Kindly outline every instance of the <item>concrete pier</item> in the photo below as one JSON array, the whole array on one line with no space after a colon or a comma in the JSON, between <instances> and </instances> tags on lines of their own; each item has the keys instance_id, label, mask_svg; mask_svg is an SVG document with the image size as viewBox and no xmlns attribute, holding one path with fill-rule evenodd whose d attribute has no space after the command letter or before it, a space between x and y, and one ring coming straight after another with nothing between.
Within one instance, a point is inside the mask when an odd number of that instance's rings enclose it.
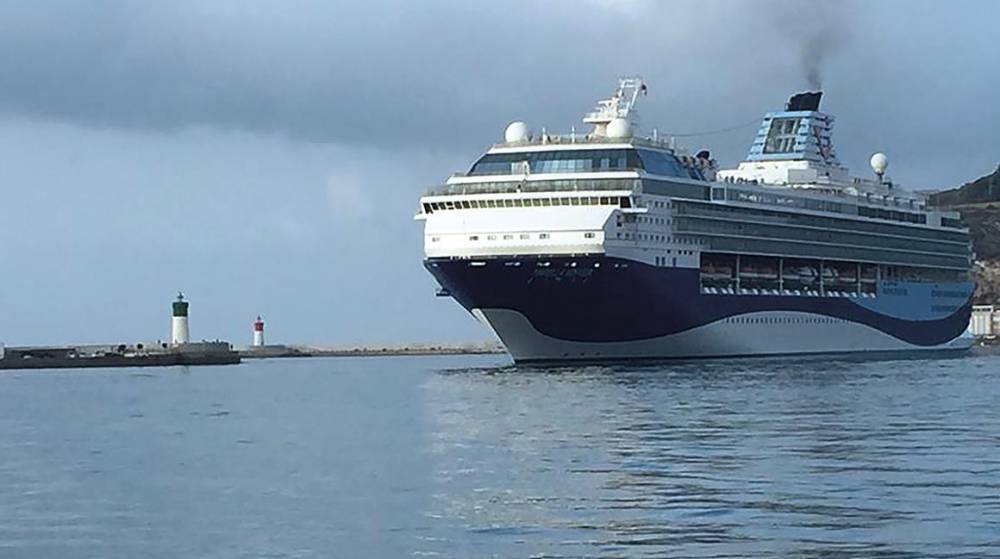
<instances>
[{"instance_id":1,"label":"concrete pier","mask_svg":"<svg viewBox=\"0 0 1000 559\"><path fill-rule=\"evenodd\" d=\"M124 367L142 367L188 365L210 365L237 364L241 362L240 354L227 342L218 341L172 345L160 343L146 344L141 343L129 344L6 347L0 362L0 369L46 369L69 368Z\"/></svg>"},{"instance_id":2,"label":"concrete pier","mask_svg":"<svg viewBox=\"0 0 1000 559\"><path fill-rule=\"evenodd\" d=\"M449 355L500 354L507 352L502 346L494 342L458 345L440 344L413 344L390 346L344 346L338 347L298 345L270 345L243 347L236 349L244 359L263 358L312 357L351 357Z\"/></svg>"}]
</instances>

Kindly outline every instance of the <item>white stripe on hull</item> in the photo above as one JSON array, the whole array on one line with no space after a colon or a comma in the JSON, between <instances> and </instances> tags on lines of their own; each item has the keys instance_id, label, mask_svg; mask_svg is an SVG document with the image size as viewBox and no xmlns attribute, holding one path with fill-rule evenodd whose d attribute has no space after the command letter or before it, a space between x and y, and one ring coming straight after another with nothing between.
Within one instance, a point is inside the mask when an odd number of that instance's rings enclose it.
<instances>
[{"instance_id":1,"label":"white stripe on hull","mask_svg":"<svg viewBox=\"0 0 1000 559\"><path fill-rule=\"evenodd\" d=\"M971 346L971 338L957 338L948 343L935 346L920 346L908 343L863 324L799 312L762 312L739 315L739 321L723 320L675 334L642 340L617 342L581 342L561 340L541 333L519 312L506 309L476 309L472 312L491 327L504 344L515 361L591 359L681 358L859 352L876 352L944 350L962 350Z\"/></svg>"}]
</instances>

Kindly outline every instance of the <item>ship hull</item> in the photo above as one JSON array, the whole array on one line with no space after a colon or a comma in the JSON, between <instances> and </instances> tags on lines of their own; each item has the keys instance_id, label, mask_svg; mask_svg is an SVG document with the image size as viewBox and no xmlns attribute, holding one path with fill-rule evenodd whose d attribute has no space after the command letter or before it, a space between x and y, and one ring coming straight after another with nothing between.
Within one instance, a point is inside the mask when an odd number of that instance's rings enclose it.
<instances>
[{"instance_id":1,"label":"ship hull","mask_svg":"<svg viewBox=\"0 0 1000 559\"><path fill-rule=\"evenodd\" d=\"M620 258L592 256L588 257L467 259L429 259L424 263L445 290L496 333L516 362L548 362L645 359L671 359L808 354L952 351L969 348L969 339L960 337L967 327L971 308L972 284L924 284L897 282L879 284L879 297L818 297L783 295L727 295L702 293L698 270L655 266Z\"/></svg>"}]
</instances>

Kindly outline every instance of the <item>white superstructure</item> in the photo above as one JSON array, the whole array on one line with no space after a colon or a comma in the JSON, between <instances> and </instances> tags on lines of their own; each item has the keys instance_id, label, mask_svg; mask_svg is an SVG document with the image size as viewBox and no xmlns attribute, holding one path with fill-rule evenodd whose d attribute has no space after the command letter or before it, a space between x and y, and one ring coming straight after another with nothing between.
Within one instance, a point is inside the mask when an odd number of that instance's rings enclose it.
<instances>
[{"instance_id":1,"label":"white superstructure","mask_svg":"<svg viewBox=\"0 0 1000 559\"><path fill-rule=\"evenodd\" d=\"M478 170L479 164L469 173L457 173L423 197L417 219L426 221L424 236L426 257L460 257L559 254L608 254L661 264L697 267L693 239L665 234L670 220L670 199L649 197L651 204L641 204L642 179L653 174L638 169L638 164L627 159L638 149L660 156L673 165L672 183L701 187L707 174L714 174L715 164L706 154L697 158L676 150L667 141L634 136L639 124L636 106L647 88L640 77L622 78L617 91L583 119L594 127L589 134L559 136L548 134L532 135L524 122L514 121L505 130L505 141L490 148L481 161L507 156L526 160L500 164L504 171Z\"/></svg>"}]
</instances>

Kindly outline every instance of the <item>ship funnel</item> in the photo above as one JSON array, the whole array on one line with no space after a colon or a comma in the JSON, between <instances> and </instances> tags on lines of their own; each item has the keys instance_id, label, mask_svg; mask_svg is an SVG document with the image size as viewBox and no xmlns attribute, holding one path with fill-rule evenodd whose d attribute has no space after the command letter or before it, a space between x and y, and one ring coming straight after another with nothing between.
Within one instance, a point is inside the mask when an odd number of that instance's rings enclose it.
<instances>
[{"instance_id":1,"label":"ship funnel","mask_svg":"<svg viewBox=\"0 0 1000 559\"><path fill-rule=\"evenodd\" d=\"M818 111L822 95L821 91L816 92L804 92L793 95L786 104L786 111Z\"/></svg>"}]
</instances>

